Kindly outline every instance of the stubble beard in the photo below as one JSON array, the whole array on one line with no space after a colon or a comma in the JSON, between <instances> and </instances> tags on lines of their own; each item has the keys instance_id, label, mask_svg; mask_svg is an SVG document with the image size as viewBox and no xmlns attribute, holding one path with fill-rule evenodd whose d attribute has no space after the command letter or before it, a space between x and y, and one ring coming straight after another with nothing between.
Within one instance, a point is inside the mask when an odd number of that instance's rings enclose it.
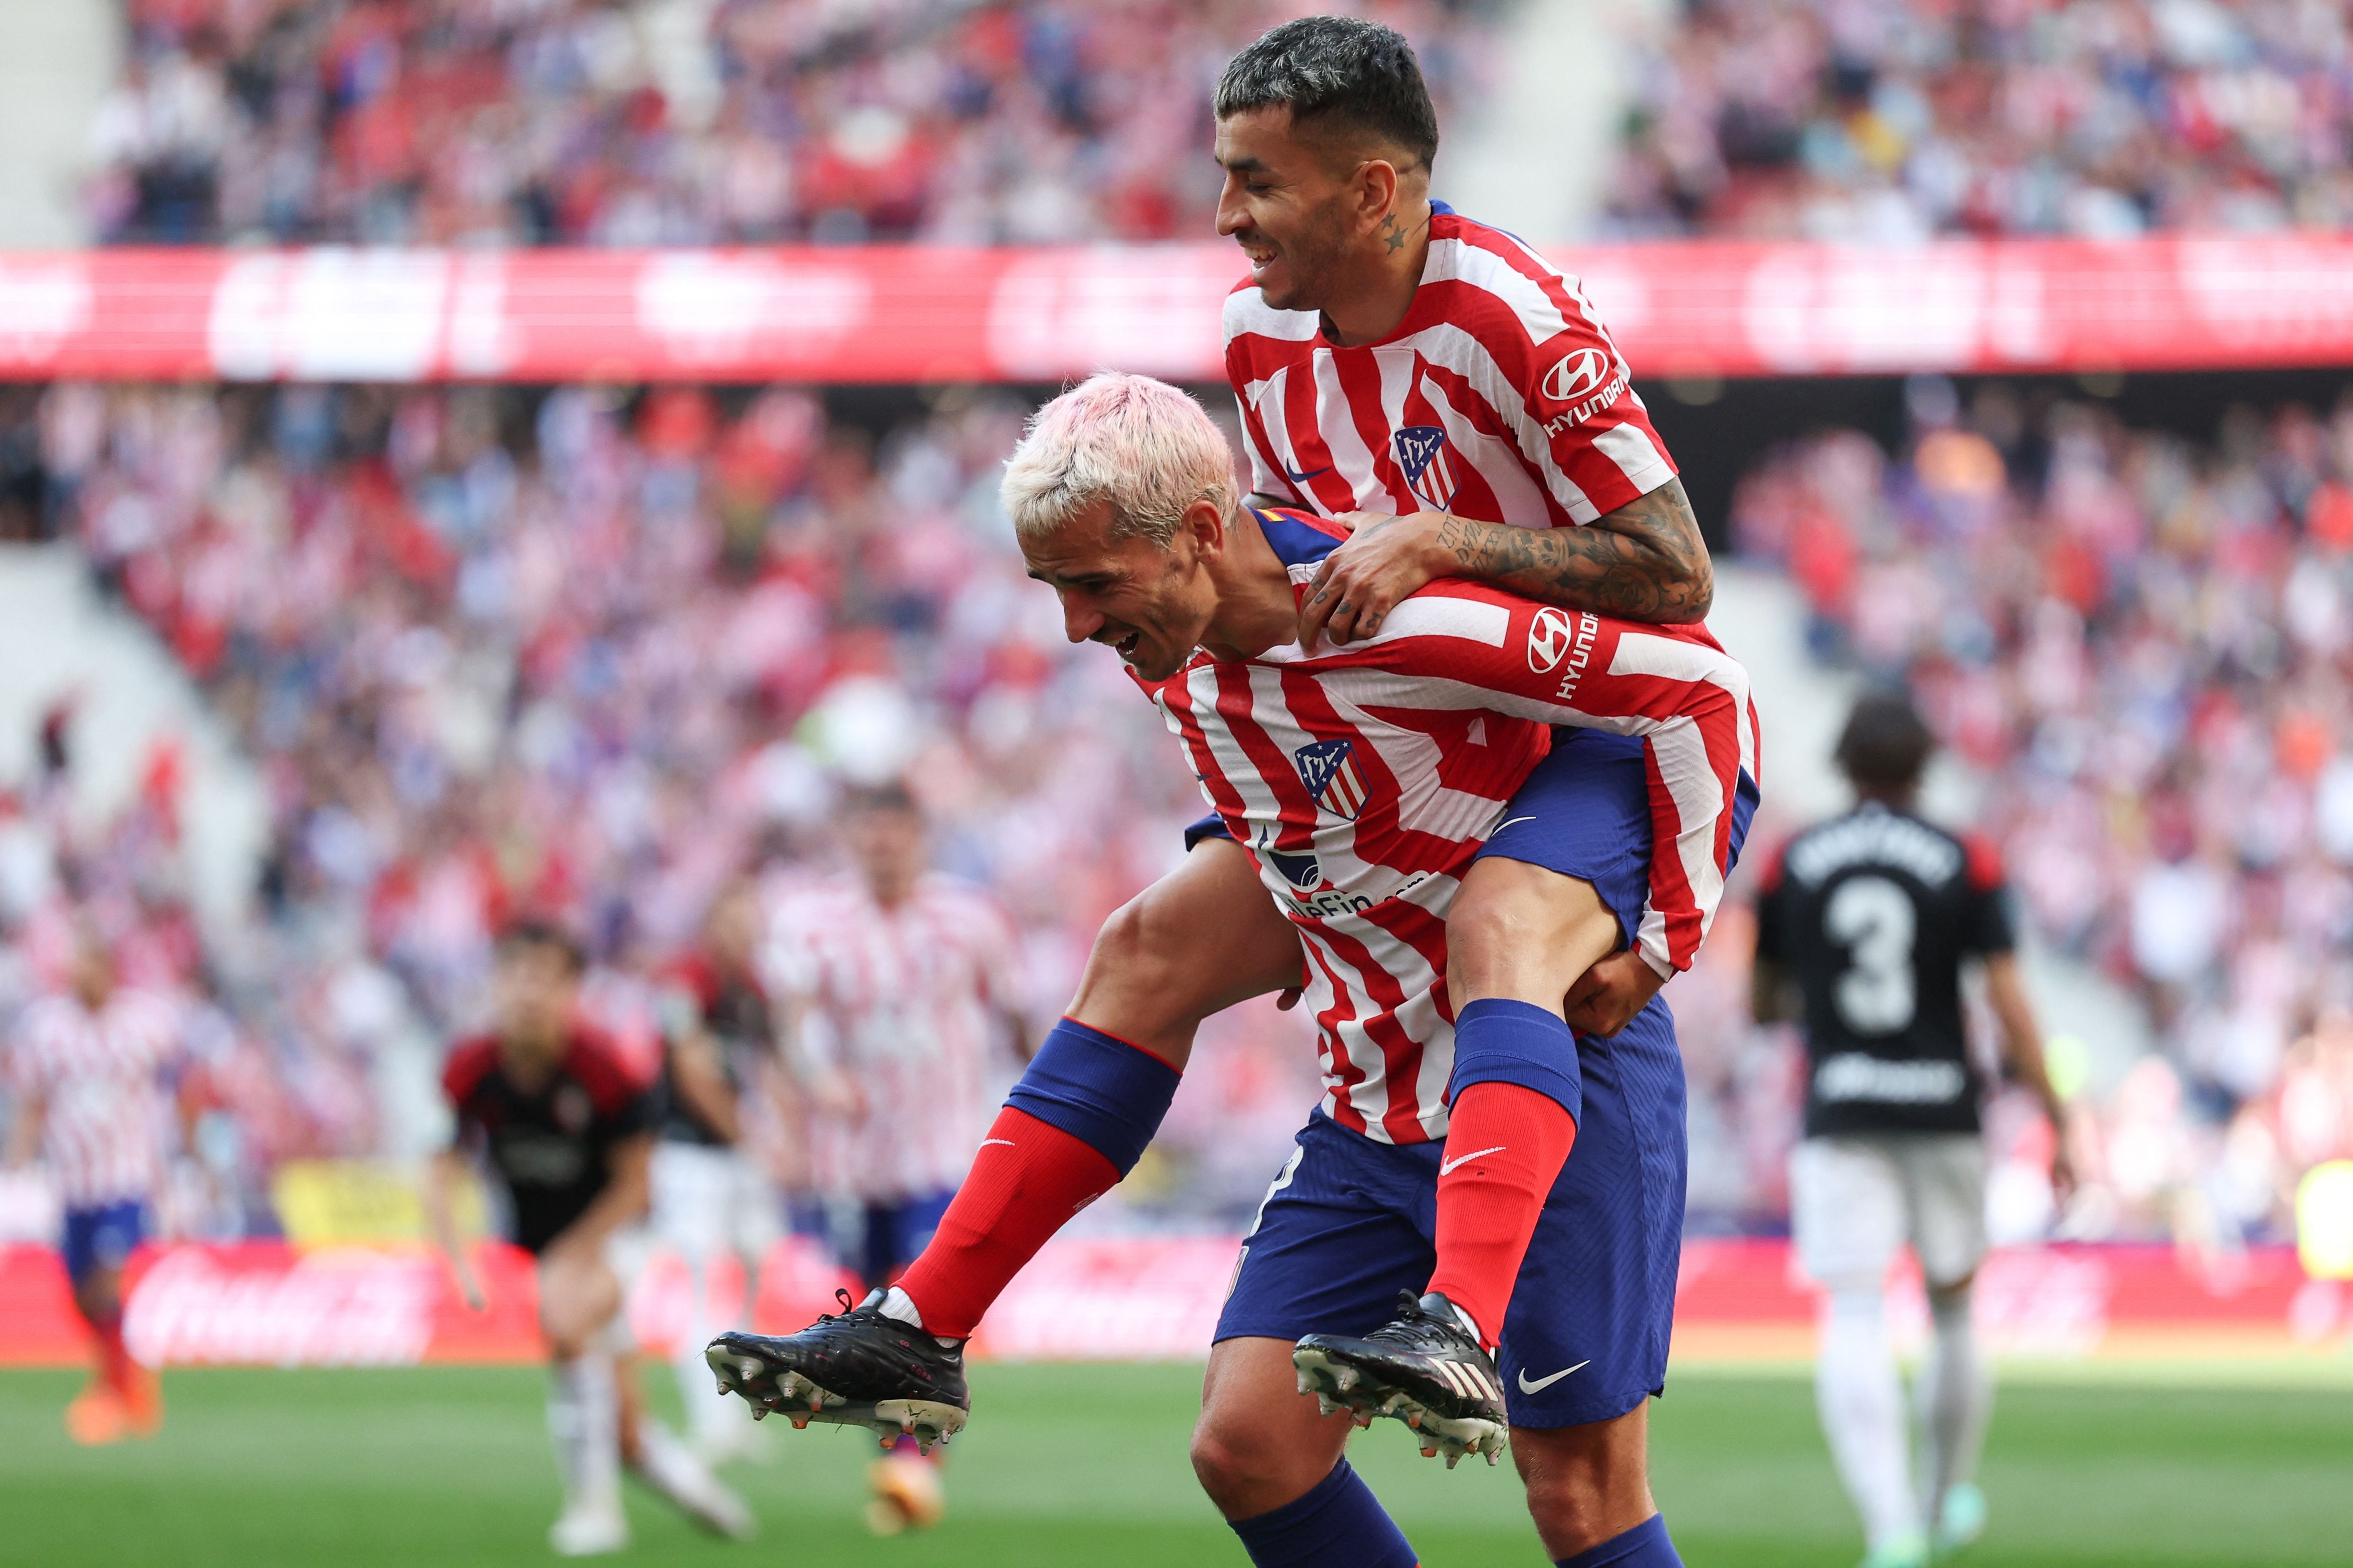
<instances>
[{"instance_id":1,"label":"stubble beard","mask_svg":"<svg viewBox=\"0 0 2353 1568\"><path fill-rule=\"evenodd\" d=\"M1345 247L1335 202L1317 210L1297 236L1282 245L1282 258L1293 285L1282 300L1269 300L1266 303L1279 310L1324 311L1327 307Z\"/></svg>"}]
</instances>

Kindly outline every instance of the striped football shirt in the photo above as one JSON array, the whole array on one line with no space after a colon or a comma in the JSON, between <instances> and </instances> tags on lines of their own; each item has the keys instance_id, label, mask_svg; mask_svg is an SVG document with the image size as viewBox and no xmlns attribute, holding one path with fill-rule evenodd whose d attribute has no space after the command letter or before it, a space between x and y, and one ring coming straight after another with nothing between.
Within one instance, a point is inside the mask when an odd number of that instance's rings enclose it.
<instances>
[{"instance_id":1,"label":"striped football shirt","mask_svg":"<svg viewBox=\"0 0 2353 1568\"><path fill-rule=\"evenodd\" d=\"M1445 919L1460 879L1550 742L1549 725L1581 726L1644 739L1655 837L1650 893L1636 941L1642 956L1662 974L1689 966L1720 900L1731 852L1736 800L1755 791L1758 741L1746 673L1701 626L1647 626L1526 601L1479 584L1447 578L1400 603L1373 638L1307 655L1293 643L1240 661L1198 653L1171 679L1143 684L1187 749L1207 799L1236 840L1251 849L1263 883L1300 931L1308 957L1308 999L1317 1024L1328 1115L1378 1141L1405 1143L1443 1137L1453 1032L1445 985ZM1340 531L1296 513L1256 514L1299 592Z\"/></svg>"},{"instance_id":2,"label":"striped football shirt","mask_svg":"<svg viewBox=\"0 0 2353 1568\"><path fill-rule=\"evenodd\" d=\"M42 1105L41 1149L60 1200L67 1208L90 1208L150 1197L161 1179L169 1104L160 1080L182 1051L179 1018L171 1004L149 992L119 988L94 1012L72 995L53 994L33 1001L20 1015L6 1065L12 1089Z\"/></svg>"},{"instance_id":3,"label":"striped football shirt","mask_svg":"<svg viewBox=\"0 0 2353 1568\"><path fill-rule=\"evenodd\" d=\"M1405 319L1380 342L1344 348L1324 337L1320 312L1272 310L1247 279L1229 293L1224 310L1226 368L1240 406L1256 493L1317 513L1445 511L1480 521L1536 528L1584 524L1662 486L1677 469L1630 384L1630 371L1577 279L1550 266L1517 238L1433 203L1428 259Z\"/></svg>"}]
</instances>

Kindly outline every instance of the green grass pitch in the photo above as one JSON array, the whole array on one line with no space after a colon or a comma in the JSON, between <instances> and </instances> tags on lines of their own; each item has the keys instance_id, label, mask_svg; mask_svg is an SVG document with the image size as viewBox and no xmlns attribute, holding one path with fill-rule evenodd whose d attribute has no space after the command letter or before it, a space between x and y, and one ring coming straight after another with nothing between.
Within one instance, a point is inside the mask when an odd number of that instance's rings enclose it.
<instances>
[{"instance_id":1,"label":"green grass pitch","mask_svg":"<svg viewBox=\"0 0 2353 1568\"><path fill-rule=\"evenodd\" d=\"M156 1441L99 1451L76 1450L62 1436L58 1412L79 1380L64 1373L0 1373L0 1562L58 1568L169 1563L175 1568L341 1568L353 1564L542 1563L556 1492L543 1426L540 1375L527 1368L399 1371L191 1371L169 1375L170 1423ZM1185 1448L1199 1371L1185 1366L985 1366L975 1373L977 1420L953 1450L950 1522L932 1534L876 1542L860 1527L865 1439L850 1432L761 1427L765 1460L733 1472L764 1519L763 1541L741 1548L700 1539L642 1492L629 1500L638 1543L624 1561L653 1564L744 1562L974 1568L1203 1568L1245 1562L1191 1481ZM2088 1385L2004 1388L1984 1478L1994 1508L1989 1537L1960 1562L1997 1568L2232 1568L2353 1563L2353 1387L2246 1389ZM1682 1375L1653 1410L1656 1490L1692 1568L1846 1568L1860 1553L1853 1521L1827 1462L1801 1377ZM1387 1423L1358 1436L1353 1456L1409 1530L1430 1568L1544 1564L1507 1465L1445 1472Z\"/></svg>"}]
</instances>

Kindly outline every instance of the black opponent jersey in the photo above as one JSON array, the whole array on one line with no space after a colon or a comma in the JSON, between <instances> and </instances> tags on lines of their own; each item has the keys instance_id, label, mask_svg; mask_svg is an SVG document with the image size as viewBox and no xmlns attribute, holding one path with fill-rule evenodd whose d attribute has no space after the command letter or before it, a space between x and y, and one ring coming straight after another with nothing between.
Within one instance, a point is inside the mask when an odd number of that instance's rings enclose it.
<instances>
[{"instance_id":1,"label":"black opponent jersey","mask_svg":"<svg viewBox=\"0 0 2353 1568\"><path fill-rule=\"evenodd\" d=\"M527 1093L509 1080L499 1061L497 1042L485 1037L455 1047L444 1069L443 1087L457 1116L457 1143L482 1158L501 1181L511 1203L514 1242L532 1252L540 1253L588 1208L609 1182L611 1152L617 1143L651 1130L655 1110L651 1097L634 1081L609 1046L584 1029L575 1036L552 1079L536 1092Z\"/></svg>"},{"instance_id":2,"label":"black opponent jersey","mask_svg":"<svg viewBox=\"0 0 2353 1568\"><path fill-rule=\"evenodd\" d=\"M2011 951L2015 940L1999 858L1989 844L1955 836L1905 812L1869 801L1855 810L1811 827L1788 842L1767 870L1757 912L1757 957L1788 971L1800 988L1810 1066L1806 1135L1894 1131L1978 1131L1981 1087L1968 1052L1959 976L1965 959Z\"/></svg>"},{"instance_id":3,"label":"black opponent jersey","mask_svg":"<svg viewBox=\"0 0 2353 1568\"><path fill-rule=\"evenodd\" d=\"M666 1141L723 1148L731 1142L698 1112L678 1089L674 1058L681 1040L696 1028L708 1032L719 1045L721 1069L730 1091L741 1092L749 1063L775 1048L775 1014L765 989L751 976L731 974L701 955L690 955L671 965L663 978L659 1010L664 1044L661 1072L657 1088L659 1136Z\"/></svg>"}]
</instances>

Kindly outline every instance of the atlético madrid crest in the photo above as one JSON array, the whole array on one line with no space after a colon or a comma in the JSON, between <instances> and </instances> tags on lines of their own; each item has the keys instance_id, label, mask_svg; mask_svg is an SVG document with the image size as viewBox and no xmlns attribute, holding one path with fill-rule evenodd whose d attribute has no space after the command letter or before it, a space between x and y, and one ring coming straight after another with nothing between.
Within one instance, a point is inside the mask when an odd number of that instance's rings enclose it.
<instances>
[{"instance_id":1,"label":"atl\u00e9tico madrid crest","mask_svg":"<svg viewBox=\"0 0 2353 1568\"><path fill-rule=\"evenodd\" d=\"M1448 455L1448 436L1442 427L1431 426L1404 427L1393 433L1394 452L1413 495L1433 511L1448 510L1459 486Z\"/></svg>"},{"instance_id":2,"label":"atl\u00e9tico madrid crest","mask_svg":"<svg viewBox=\"0 0 2353 1568\"><path fill-rule=\"evenodd\" d=\"M1297 750L1294 756L1300 775L1319 809L1352 821L1356 818L1367 797L1362 776L1353 762L1353 742L1344 738L1317 742Z\"/></svg>"}]
</instances>

